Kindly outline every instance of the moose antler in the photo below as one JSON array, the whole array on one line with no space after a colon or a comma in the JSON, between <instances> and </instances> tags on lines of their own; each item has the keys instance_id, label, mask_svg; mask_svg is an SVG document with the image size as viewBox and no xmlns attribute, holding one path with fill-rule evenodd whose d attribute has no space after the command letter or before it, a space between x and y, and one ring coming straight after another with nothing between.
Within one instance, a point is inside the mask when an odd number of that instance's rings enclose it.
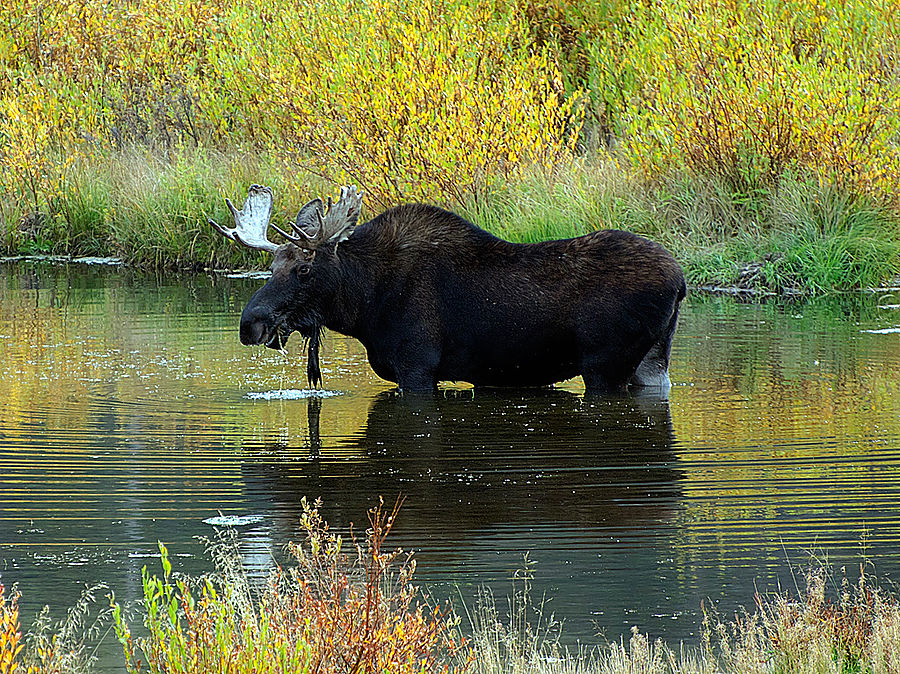
<instances>
[{"instance_id":1,"label":"moose antler","mask_svg":"<svg viewBox=\"0 0 900 674\"><path fill-rule=\"evenodd\" d=\"M356 186L342 186L338 202L334 204L328 196L327 207L323 214L323 203L321 199L315 199L306 204L299 212L296 220L292 227L299 237L288 237L297 245L313 250L326 243L332 243L336 245L349 237L355 228L360 212L363 192L359 192Z\"/></svg>"},{"instance_id":2,"label":"moose antler","mask_svg":"<svg viewBox=\"0 0 900 674\"><path fill-rule=\"evenodd\" d=\"M363 193L354 186L349 187L343 186L341 190L341 196L336 204L328 197L327 211L323 214L323 203L320 198L312 200L302 208L291 228L299 235L293 237L272 223L272 228L291 243L312 251L324 243L339 243L351 235L359 216ZM209 223L221 234L250 248L264 250L274 253L279 246L268 240L266 234L273 207L273 197L271 188L252 184L242 208L239 212L227 197L226 202L232 214L235 224L233 229L225 228L208 217Z\"/></svg>"},{"instance_id":3,"label":"moose antler","mask_svg":"<svg viewBox=\"0 0 900 674\"><path fill-rule=\"evenodd\" d=\"M208 222L221 234L248 247L273 252L278 248L277 244L271 242L267 239L266 232L272 212L273 197L271 188L254 184L249 188L247 197L241 210L237 210L229 198L225 200L232 214L236 227L232 229L225 228L208 217Z\"/></svg>"}]
</instances>

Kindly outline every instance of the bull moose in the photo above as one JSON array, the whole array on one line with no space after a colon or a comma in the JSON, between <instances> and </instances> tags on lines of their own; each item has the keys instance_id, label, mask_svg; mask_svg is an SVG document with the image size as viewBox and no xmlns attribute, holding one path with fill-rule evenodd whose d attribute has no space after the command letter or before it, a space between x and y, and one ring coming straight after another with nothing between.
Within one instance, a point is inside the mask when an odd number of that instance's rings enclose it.
<instances>
[{"instance_id":1,"label":"bull moose","mask_svg":"<svg viewBox=\"0 0 900 674\"><path fill-rule=\"evenodd\" d=\"M236 227L229 229L209 220L220 234L249 247L274 253L271 278L249 300L241 315L240 342L280 349L294 330L308 340L307 376L312 386L321 383L318 354L323 327L356 338L365 346L371 367L379 377L397 383L402 391L431 391L441 381L462 381L484 387L541 387L581 375L588 391L623 392L630 386L669 390L668 363L680 303L687 292L681 267L662 246L626 231L600 230L576 238L530 244L509 243L438 207L418 203L396 206L357 227L363 195L354 187L342 187L339 201L313 199L300 210L290 233L271 225L287 242L278 246L266 238L273 205L272 189L253 184L240 212L226 199Z\"/></svg>"}]
</instances>

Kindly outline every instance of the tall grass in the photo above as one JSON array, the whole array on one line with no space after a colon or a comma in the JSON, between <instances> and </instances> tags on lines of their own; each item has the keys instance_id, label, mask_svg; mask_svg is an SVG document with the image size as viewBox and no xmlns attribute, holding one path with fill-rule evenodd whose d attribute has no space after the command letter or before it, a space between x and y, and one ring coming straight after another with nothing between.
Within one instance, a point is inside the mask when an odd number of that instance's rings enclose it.
<instances>
[{"instance_id":1,"label":"tall grass","mask_svg":"<svg viewBox=\"0 0 900 674\"><path fill-rule=\"evenodd\" d=\"M250 183L260 182L273 186L278 196L276 218L286 218L314 193L326 189L320 179L286 162L281 162L234 150L227 152L185 148L164 158L147 149L132 147L112 154L101 162L80 160L71 167L68 179L62 190L49 204L49 214L13 224L5 233L5 247L8 252L113 255L135 264L162 267L209 267L244 266L264 263L262 257L227 243L215 234L206 222L207 216L227 223L230 217L223 199L226 195L238 201Z\"/></svg>"},{"instance_id":2,"label":"tall grass","mask_svg":"<svg viewBox=\"0 0 900 674\"><path fill-rule=\"evenodd\" d=\"M757 595L755 608L724 620L707 611L699 644L674 647L632 628L631 638L593 648L567 649L561 645L551 623L523 623L521 617L529 612L527 596L515 593L509 607L511 618L504 621L491 597L481 603L475 615L471 665L468 671L474 674L766 674L847 674L851 672L887 674L900 671L900 605L896 597L880 589L862 566L857 583L831 575L824 566L815 566L805 575L805 587L793 594Z\"/></svg>"},{"instance_id":3,"label":"tall grass","mask_svg":"<svg viewBox=\"0 0 900 674\"><path fill-rule=\"evenodd\" d=\"M175 576L164 545L160 546L163 569L162 578L143 569L143 623L149 635L134 637L121 607L114 603L114 620L128 671L173 672L344 672L447 672L462 646L446 608L426 606L411 580L416 564L400 551L386 551L382 546L393 525L399 504L392 510L372 509L365 541L350 541L351 550L344 550L344 541L329 530L315 506L304 503L303 525L307 539L304 544L291 546L295 565L275 572L263 588L253 589L231 547L213 547L220 577L193 583Z\"/></svg>"},{"instance_id":4,"label":"tall grass","mask_svg":"<svg viewBox=\"0 0 900 674\"><path fill-rule=\"evenodd\" d=\"M574 236L604 228L626 229L656 240L670 249L684 266L688 282L696 286L735 286L769 292L796 292L810 294L874 286L900 272L900 223L891 210L868 197L850 194L830 183L784 175L777 183L756 189L750 196L737 192L724 180L681 173L650 182L623 170L616 162L604 159L575 161L551 178L542 173L522 174L496 191L489 200L468 203L463 210L474 222L501 236L523 243Z\"/></svg>"},{"instance_id":5,"label":"tall grass","mask_svg":"<svg viewBox=\"0 0 900 674\"><path fill-rule=\"evenodd\" d=\"M869 287L900 273L900 223L890 209L866 196L851 194L830 183L785 176L776 184L756 189L750 197L735 192L725 181L676 173L650 183L605 157L576 159L552 172L522 169L508 179L498 180L490 194L464 200L456 209L478 225L510 241L531 242L576 236L603 228L627 229L656 240L668 247L684 265L688 281L695 286L738 286L770 292L818 293ZM258 181L275 187L275 222L293 218L300 206L315 195L334 193L333 186L293 163L244 153L185 148L163 160L151 151L134 148L116 153L102 164L74 164L64 194L53 201L53 214L18 223L6 232L2 245L8 253L59 253L119 256L130 263L160 267L242 267L266 265L266 258L222 240L206 223L207 216L228 223L223 197L240 200L248 185ZM378 205L366 202L363 217L377 215Z\"/></svg>"}]
</instances>

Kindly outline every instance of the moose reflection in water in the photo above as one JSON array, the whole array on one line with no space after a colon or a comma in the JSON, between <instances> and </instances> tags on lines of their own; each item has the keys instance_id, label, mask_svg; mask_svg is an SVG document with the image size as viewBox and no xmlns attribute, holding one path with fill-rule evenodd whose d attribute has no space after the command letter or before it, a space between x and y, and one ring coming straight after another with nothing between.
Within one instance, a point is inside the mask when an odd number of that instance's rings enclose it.
<instances>
[{"instance_id":1,"label":"moose reflection in water","mask_svg":"<svg viewBox=\"0 0 900 674\"><path fill-rule=\"evenodd\" d=\"M372 399L365 424L356 435L338 440L335 447L316 430L339 400L309 399L308 457L297 458L297 447L270 443L244 458L241 471L248 497L262 499L257 510L271 514L268 527L244 534L241 551L247 566L267 569L284 540L300 540L298 518L300 497L322 498L325 518L339 531L365 528L365 511L383 500L405 499L388 545L416 550L419 581L433 583L431 594L470 602L482 586L502 597L510 591L510 578L524 566L526 551L539 586L552 589L549 609L566 615L566 638L589 638L596 633L596 622L614 626L637 606L656 606L669 590L667 576L676 539L682 476L674 454L674 436L668 401L635 397L586 398L560 389L526 393L454 391L415 397L384 392ZM695 612L700 601L687 592L671 611ZM635 588L634 578L648 579Z\"/></svg>"},{"instance_id":2,"label":"moose reflection in water","mask_svg":"<svg viewBox=\"0 0 900 674\"><path fill-rule=\"evenodd\" d=\"M363 195L353 187L343 187L337 204L314 199L300 209L291 235L273 226L288 242L278 246L266 238L274 199L270 188L253 185L240 212L228 201L236 227L227 229L209 220L222 235L249 247L273 252L272 277L250 298L241 315L240 342L280 349L295 330L308 340L307 378L314 386L321 380L318 353L323 327L356 338L365 346L370 366L380 378L397 383L403 391L434 391L439 381L466 381L477 386L506 387L545 386L581 375L588 390L620 393L631 387L668 390L670 348L686 286L680 266L662 246L626 231L600 230L572 239L520 245L499 239L453 213L425 204L400 205L357 227Z\"/></svg>"},{"instance_id":3,"label":"moose reflection in water","mask_svg":"<svg viewBox=\"0 0 900 674\"><path fill-rule=\"evenodd\" d=\"M306 461L278 459L293 454L278 446L267 446L263 454L242 464L248 492L267 495L278 502L287 527L295 523L300 496L323 497L330 522L339 526L355 521L382 496L389 500L402 495L407 509L425 516L415 521L416 535L464 536L467 531L522 521L522 513L531 513L527 520L588 527L593 531L641 526L671 519L679 494L679 475L673 452L674 435L667 401L656 398L585 398L563 390L543 390L526 394L464 391L448 391L436 396L404 396L385 391L373 399L364 428L355 436L342 440L361 460L327 461L328 448L322 448L318 430L320 416L327 413L328 400L308 400L310 459Z\"/></svg>"}]
</instances>

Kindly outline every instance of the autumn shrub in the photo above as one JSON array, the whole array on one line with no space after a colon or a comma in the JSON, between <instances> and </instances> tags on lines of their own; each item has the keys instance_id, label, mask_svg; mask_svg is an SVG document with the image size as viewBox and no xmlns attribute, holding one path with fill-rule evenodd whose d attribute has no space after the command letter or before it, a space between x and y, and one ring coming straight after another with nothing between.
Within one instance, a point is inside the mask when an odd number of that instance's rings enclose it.
<instances>
[{"instance_id":1,"label":"autumn shrub","mask_svg":"<svg viewBox=\"0 0 900 674\"><path fill-rule=\"evenodd\" d=\"M576 0L516 0L536 41L551 46L570 89L584 90L590 102L588 125L600 128L599 139L647 176L655 178L686 169L703 176L728 179L734 190L744 194L756 187L775 182L788 171L801 172L841 185L844 189L886 197L894 204L900 179L900 157L896 141L900 127L897 35L900 31L900 18L891 6L872 0L852 4L835 0L791 0L787 2L744 0L677 0L661 3L638 0L604 0L589 3Z\"/></svg>"},{"instance_id":2,"label":"autumn shrub","mask_svg":"<svg viewBox=\"0 0 900 674\"><path fill-rule=\"evenodd\" d=\"M552 165L569 155L579 127L578 96L565 97L556 63L547 51L531 48L523 16L490 0L378 0L366 4L341 0L297 1L149 0L125 3L80 0L46 3L35 0L17 0L0 7L0 65L8 76L0 80L0 162L3 187L19 196L21 213L46 209L50 197L61 194L78 157L99 158L135 143L153 146L165 154L183 143L224 149L243 145L247 151L302 158L309 168L333 181L359 181L381 205L424 196L455 202L522 165Z\"/></svg>"},{"instance_id":3,"label":"autumn shrub","mask_svg":"<svg viewBox=\"0 0 900 674\"><path fill-rule=\"evenodd\" d=\"M0 674L11 674L19 668L18 660L23 647L18 612L18 596L14 593L7 598L5 587L0 583Z\"/></svg>"},{"instance_id":4,"label":"autumn shrub","mask_svg":"<svg viewBox=\"0 0 900 674\"><path fill-rule=\"evenodd\" d=\"M625 154L646 172L656 175L672 167L688 167L697 174L724 177L741 193L773 182L789 171L805 172L857 192L894 196L900 186L900 156L896 142L900 126L896 39L900 23L897 13L876 2L847 3L834 0L795 0L780 2L679 0L671 3L633 3L629 9L634 13L621 61L633 84L628 108L621 112Z\"/></svg>"},{"instance_id":5,"label":"autumn shrub","mask_svg":"<svg viewBox=\"0 0 900 674\"><path fill-rule=\"evenodd\" d=\"M569 160L583 119L623 161L653 179L681 169L728 180L741 194L795 170L897 202L898 174L897 12L879 2L844 3L837 0L738 0L651 2L641 0L381 0L365 3L336 0L299 1L143 0L132 2L14 0L0 9L0 151L3 187L17 195L17 214L44 209L47 195L58 194L78 156L97 157L137 142L167 152L182 144L292 156L329 180L361 182L380 205L417 197L455 204L530 166L557 166Z\"/></svg>"},{"instance_id":6,"label":"autumn shrub","mask_svg":"<svg viewBox=\"0 0 900 674\"><path fill-rule=\"evenodd\" d=\"M557 66L546 50L534 49L527 39L527 25L518 13L487 0L378 0L368 3L348 3L343 0L325 0L315 3L299 3L265 28L290 47L281 67L250 70L272 46L251 33L234 42L245 47L232 67L249 74L247 96L265 97L267 108L281 107L286 128L282 133L296 153L310 152L315 169L335 179L346 177L367 186L372 197L383 206L402 200L440 197L443 202L457 202L524 164L552 167L570 154L579 124L577 95L565 98ZM237 22L243 27L262 29L249 17Z\"/></svg>"},{"instance_id":7,"label":"autumn shrub","mask_svg":"<svg viewBox=\"0 0 900 674\"><path fill-rule=\"evenodd\" d=\"M166 150L183 141L208 142L225 136L215 134L219 124L200 110L203 95L215 96L219 88L203 74L207 68L206 43L215 36L214 5L202 2L107 3L94 0L66 0L50 3L34 0L18 0L0 5L0 106L0 186L6 197L0 207L7 239L15 239L16 226L43 218L53 221L66 213L58 207L65 200L78 169L86 164L101 168L112 152L131 143L144 143Z\"/></svg>"},{"instance_id":8,"label":"autumn shrub","mask_svg":"<svg viewBox=\"0 0 900 674\"><path fill-rule=\"evenodd\" d=\"M208 578L195 582L175 576L165 546L161 545L163 577L143 571L144 597L142 611L146 636L134 636L121 607L114 604L115 630L123 647L128 671L173 672L396 672L447 672L465 650L447 608L427 606L412 581L415 563L399 550L388 552L382 548L395 520L397 510L372 509L365 541L351 541L347 551L342 538L331 532L314 505L304 503L303 525L307 541L291 547L294 566L278 569L263 588L252 588L232 548L216 554L221 575L218 581Z\"/></svg>"},{"instance_id":9,"label":"autumn shrub","mask_svg":"<svg viewBox=\"0 0 900 674\"><path fill-rule=\"evenodd\" d=\"M667 3L644 0L268 0L59 0L13 0L0 4L0 245L3 252L111 254L154 266L220 266L260 262L206 238L205 216L227 217L221 197L239 198L252 181L275 185L280 218L307 199L352 181L364 188L372 212L401 201L422 200L480 215L496 232L527 242L606 226L646 231L674 246L693 283L732 283L751 267L752 282L772 289L792 285L821 291L868 285L896 274L900 183L900 95L898 87L900 12L875 0L847 3L836 0L673 0ZM784 227L799 212L781 197L797 186L879 211L865 222L829 231L810 219L797 222L796 235ZM536 182L546 194L573 196L571 214L562 202L509 204L510 195L537 199ZM676 222L656 216L673 211L673 184L677 201L695 198ZM605 167L586 181L584 166ZM129 162L142 182L130 178Z\"/></svg>"}]
</instances>

